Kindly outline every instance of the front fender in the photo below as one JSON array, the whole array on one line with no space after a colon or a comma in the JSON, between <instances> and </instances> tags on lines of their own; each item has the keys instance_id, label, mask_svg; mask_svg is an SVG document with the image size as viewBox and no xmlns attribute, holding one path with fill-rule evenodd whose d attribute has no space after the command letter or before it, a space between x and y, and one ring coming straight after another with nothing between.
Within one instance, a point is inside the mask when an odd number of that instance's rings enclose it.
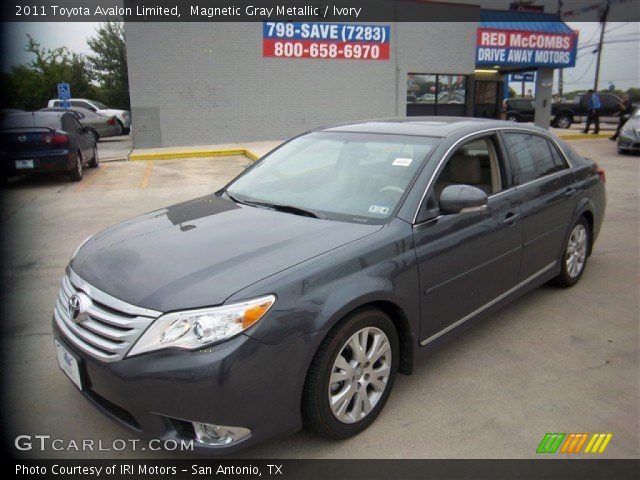
<instances>
[{"instance_id":1,"label":"front fender","mask_svg":"<svg viewBox=\"0 0 640 480\"><path fill-rule=\"evenodd\" d=\"M273 293L278 299L266 317L245 333L267 344L279 344L302 336L320 333L321 338L337 322L350 312L364 305L379 302L394 306L402 311L409 324L409 332L415 332L419 324L419 282L411 226L398 219L374 234L309 260L239 291L227 300L228 302Z\"/></svg>"}]
</instances>

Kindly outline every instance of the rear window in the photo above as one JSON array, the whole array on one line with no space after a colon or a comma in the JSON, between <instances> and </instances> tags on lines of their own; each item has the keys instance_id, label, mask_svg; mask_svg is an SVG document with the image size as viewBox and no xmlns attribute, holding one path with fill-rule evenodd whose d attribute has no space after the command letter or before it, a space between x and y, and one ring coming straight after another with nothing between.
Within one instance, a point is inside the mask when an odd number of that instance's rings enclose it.
<instances>
[{"instance_id":1,"label":"rear window","mask_svg":"<svg viewBox=\"0 0 640 480\"><path fill-rule=\"evenodd\" d=\"M520 185L564 169L566 165L554 147L543 137L536 135L517 133L506 133L504 136L506 144L510 154L511 166L515 184Z\"/></svg>"},{"instance_id":2,"label":"rear window","mask_svg":"<svg viewBox=\"0 0 640 480\"><path fill-rule=\"evenodd\" d=\"M59 118L57 115L27 114L25 115L12 115L4 118L1 123L0 127L4 129L17 128L32 128L36 127L41 128L48 128L55 129L59 128Z\"/></svg>"}]
</instances>

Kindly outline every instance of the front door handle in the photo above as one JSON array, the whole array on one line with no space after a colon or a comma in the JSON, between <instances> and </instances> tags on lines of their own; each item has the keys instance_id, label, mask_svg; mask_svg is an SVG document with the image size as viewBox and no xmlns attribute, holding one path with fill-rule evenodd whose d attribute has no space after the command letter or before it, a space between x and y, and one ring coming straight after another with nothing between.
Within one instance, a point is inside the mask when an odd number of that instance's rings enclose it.
<instances>
[{"instance_id":1,"label":"front door handle","mask_svg":"<svg viewBox=\"0 0 640 480\"><path fill-rule=\"evenodd\" d=\"M514 225L516 222L519 216L516 212L510 212L506 214L504 220L503 218L503 223L510 225Z\"/></svg>"}]
</instances>

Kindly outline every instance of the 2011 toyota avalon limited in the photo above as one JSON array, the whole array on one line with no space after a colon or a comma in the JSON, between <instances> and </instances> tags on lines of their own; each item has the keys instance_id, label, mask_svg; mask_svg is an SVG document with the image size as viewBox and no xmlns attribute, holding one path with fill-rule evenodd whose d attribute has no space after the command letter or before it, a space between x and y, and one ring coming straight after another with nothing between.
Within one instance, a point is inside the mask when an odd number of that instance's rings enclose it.
<instances>
[{"instance_id":1,"label":"2011 toyota avalon limited","mask_svg":"<svg viewBox=\"0 0 640 480\"><path fill-rule=\"evenodd\" d=\"M549 281L566 288L579 282L602 223L605 207L604 172L547 131L506 122L464 118L413 118L339 125L310 132L290 140L261 159L216 193L140 216L95 234L77 249L64 276L54 315L55 344L60 366L88 400L116 421L148 437L193 439L205 451L229 452L275 435L298 430L303 425L334 440L355 435L372 423L387 402L397 373L410 374L417 360L511 300Z\"/></svg>"}]
</instances>

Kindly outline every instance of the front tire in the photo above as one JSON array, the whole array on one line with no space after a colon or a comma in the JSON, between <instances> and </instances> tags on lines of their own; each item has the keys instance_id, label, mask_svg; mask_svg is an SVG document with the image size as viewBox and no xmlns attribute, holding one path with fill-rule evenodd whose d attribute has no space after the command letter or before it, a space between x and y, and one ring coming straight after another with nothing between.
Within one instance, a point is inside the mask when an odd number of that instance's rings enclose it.
<instances>
[{"instance_id":1,"label":"front tire","mask_svg":"<svg viewBox=\"0 0 640 480\"><path fill-rule=\"evenodd\" d=\"M303 392L302 411L304 422L310 429L328 438L343 439L356 435L368 427L381 412L390 394L397 370L400 355L398 337L393 323L385 313L377 309L367 308L355 312L344 319L331 329L320 346L310 366Z\"/></svg>"},{"instance_id":2,"label":"front tire","mask_svg":"<svg viewBox=\"0 0 640 480\"><path fill-rule=\"evenodd\" d=\"M558 286L565 288L571 287L579 282L585 270L591 246L592 236L589 225L585 218L581 217L573 226L566 242L561 259L562 268L561 273L552 281Z\"/></svg>"},{"instance_id":3,"label":"front tire","mask_svg":"<svg viewBox=\"0 0 640 480\"><path fill-rule=\"evenodd\" d=\"M565 114L560 114L554 121L554 122L557 128L561 128L566 129L570 128L573 122L571 117Z\"/></svg>"}]
</instances>

